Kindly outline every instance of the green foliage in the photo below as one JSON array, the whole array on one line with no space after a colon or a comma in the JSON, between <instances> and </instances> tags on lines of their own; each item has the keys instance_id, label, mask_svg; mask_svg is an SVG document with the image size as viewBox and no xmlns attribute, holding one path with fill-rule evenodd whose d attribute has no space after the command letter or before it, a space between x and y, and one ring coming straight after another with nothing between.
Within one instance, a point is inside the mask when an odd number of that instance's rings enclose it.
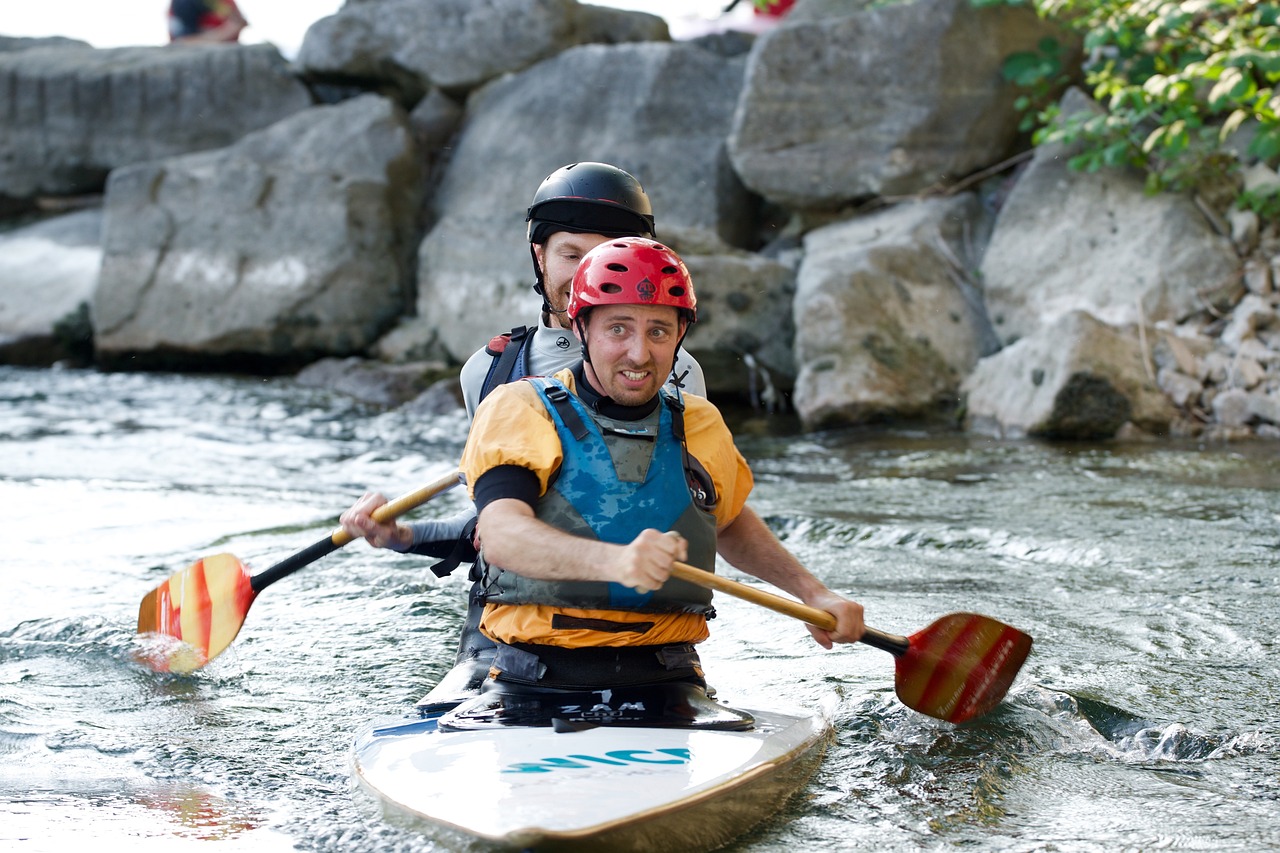
<instances>
[{"instance_id":1,"label":"green foliage","mask_svg":"<svg viewBox=\"0 0 1280 853\"><path fill-rule=\"evenodd\" d=\"M1240 153L1274 167L1280 160L1280 96L1275 88L1280 79L1280 4L1246 0L1187 0L1183 2L1096 0L1033 0L1037 13L1083 35L1086 56L1083 72L1094 97L1105 109L1104 114L1063 115L1056 104L1039 103L1035 97L1061 77L1056 45L1042 44L1036 53L1010 55L1004 66L1005 78L1026 87L1029 93L1021 102L1037 142L1079 143L1079 153L1071 159L1071 167L1092 172L1105 167L1131 167L1144 171L1150 191L1197 189L1223 185L1239 167ZM1280 206L1280 200L1258 196L1236 200L1272 219ZM990 6L1010 0L973 0Z\"/></svg>"}]
</instances>

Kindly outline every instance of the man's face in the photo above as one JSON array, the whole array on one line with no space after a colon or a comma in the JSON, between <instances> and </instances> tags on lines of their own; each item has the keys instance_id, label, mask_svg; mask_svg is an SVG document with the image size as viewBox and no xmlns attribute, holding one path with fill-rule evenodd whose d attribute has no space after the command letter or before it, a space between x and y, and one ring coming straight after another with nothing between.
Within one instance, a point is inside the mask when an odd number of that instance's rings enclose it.
<instances>
[{"instance_id":1,"label":"man's face","mask_svg":"<svg viewBox=\"0 0 1280 853\"><path fill-rule=\"evenodd\" d=\"M656 395L671 371L678 343L685 326L676 309L668 306L636 305L605 305L591 309L587 318L586 335L591 361L585 365L586 375L596 389L621 404L632 406L645 403Z\"/></svg>"},{"instance_id":2,"label":"man's face","mask_svg":"<svg viewBox=\"0 0 1280 853\"><path fill-rule=\"evenodd\" d=\"M567 329L570 325L565 310L567 306L574 274L583 256L609 238L599 234L583 234L562 231L552 234L543 245L534 244L534 251L543 273L546 300L553 308L550 321L551 325Z\"/></svg>"}]
</instances>

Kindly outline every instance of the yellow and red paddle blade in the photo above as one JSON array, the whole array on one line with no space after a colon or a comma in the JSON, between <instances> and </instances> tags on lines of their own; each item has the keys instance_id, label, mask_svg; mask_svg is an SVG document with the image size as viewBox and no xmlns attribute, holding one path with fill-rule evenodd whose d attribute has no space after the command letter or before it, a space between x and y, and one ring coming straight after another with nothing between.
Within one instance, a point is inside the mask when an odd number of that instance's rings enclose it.
<instances>
[{"instance_id":1,"label":"yellow and red paddle blade","mask_svg":"<svg viewBox=\"0 0 1280 853\"><path fill-rule=\"evenodd\" d=\"M145 662L157 671L185 674L200 668L227 648L235 638L256 595L249 572L239 559L227 552L201 559L173 575L146 595L140 604L138 620L138 634L157 634L156 641L145 645L142 654Z\"/></svg>"},{"instance_id":2,"label":"yellow and red paddle blade","mask_svg":"<svg viewBox=\"0 0 1280 853\"><path fill-rule=\"evenodd\" d=\"M955 723L961 723L985 714L1001 702L1030 652L1033 638L1023 632L989 617L971 613L954 613L941 618L908 639L909 648L895 660L895 686L898 697L908 707L933 717Z\"/></svg>"},{"instance_id":3,"label":"yellow and red paddle blade","mask_svg":"<svg viewBox=\"0 0 1280 853\"><path fill-rule=\"evenodd\" d=\"M939 719L957 724L983 715L1000 703L1030 652L1032 637L990 617L969 613L955 613L942 617L918 633L906 638L866 627L861 642L895 655L895 689L900 700L909 708ZM828 612L677 562L672 570L672 577L734 596L827 630L836 628L836 618Z\"/></svg>"}]
</instances>

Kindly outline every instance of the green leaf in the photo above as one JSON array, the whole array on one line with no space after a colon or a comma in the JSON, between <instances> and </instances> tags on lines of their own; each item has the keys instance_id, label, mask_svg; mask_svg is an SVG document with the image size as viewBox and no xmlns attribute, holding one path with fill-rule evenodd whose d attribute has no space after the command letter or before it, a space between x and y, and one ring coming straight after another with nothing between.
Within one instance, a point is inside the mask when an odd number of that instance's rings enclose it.
<instances>
[{"instance_id":1,"label":"green leaf","mask_svg":"<svg viewBox=\"0 0 1280 853\"><path fill-rule=\"evenodd\" d=\"M1271 160L1280 155L1280 127L1273 125L1257 133L1249 146L1248 153L1263 160Z\"/></svg>"},{"instance_id":2,"label":"green leaf","mask_svg":"<svg viewBox=\"0 0 1280 853\"><path fill-rule=\"evenodd\" d=\"M1228 99L1237 100L1251 81L1247 80L1239 68L1230 67L1223 70L1217 82L1212 88L1208 97L1208 102L1211 109L1220 109Z\"/></svg>"}]
</instances>

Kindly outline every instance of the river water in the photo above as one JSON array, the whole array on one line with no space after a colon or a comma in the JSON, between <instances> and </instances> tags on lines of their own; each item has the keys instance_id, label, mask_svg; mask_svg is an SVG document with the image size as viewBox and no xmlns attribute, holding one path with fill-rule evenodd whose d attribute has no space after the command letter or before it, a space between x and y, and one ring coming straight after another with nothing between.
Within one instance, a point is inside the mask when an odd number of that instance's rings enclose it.
<instances>
[{"instance_id":1,"label":"river water","mask_svg":"<svg viewBox=\"0 0 1280 853\"><path fill-rule=\"evenodd\" d=\"M733 850L1252 850L1280 848L1280 785L1277 644L1280 640L1280 447L1273 443L1061 445L906 432L780 436L744 428L739 444L757 472L756 509L827 584L864 602L869 625L906 635L949 611L980 611L1030 632L1036 646L1004 705L983 720L957 727L908 711L894 698L892 657L863 645L822 651L795 620L722 595L703 658L723 700L748 706L834 703L837 737L809 787L778 817L736 842ZM434 579L424 561L352 544L263 592L229 651L192 677L160 676L134 662L137 604L150 589L200 556L230 550L257 571L327 535L339 512L368 487L399 494L451 470L466 434L464 417L382 412L290 381L0 368L0 502L7 531L0 552L0 847L28 851L75 850L90 842L161 851L431 851L431 838L388 820L351 778L349 750L354 732L371 717L405 712L447 668L463 609L464 578ZM418 512L451 514L464 498L450 492Z\"/></svg>"}]
</instances>

